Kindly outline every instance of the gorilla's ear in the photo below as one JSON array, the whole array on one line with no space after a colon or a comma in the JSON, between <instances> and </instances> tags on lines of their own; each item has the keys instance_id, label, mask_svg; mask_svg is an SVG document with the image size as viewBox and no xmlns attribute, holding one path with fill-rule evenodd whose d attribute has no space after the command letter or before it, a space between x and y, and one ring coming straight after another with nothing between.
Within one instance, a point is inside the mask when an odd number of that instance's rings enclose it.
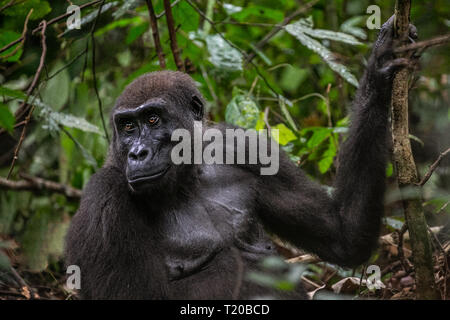
<instances>
[{"instance_id":1,"label":"gorilla's ear","mask_svg":"<svg viewBox=\"0 0 450 320\"><path fill-rule=\"evenodd\" d=\"M196 120L202 120L204 115L204 106L202 101L197 95L193 95L191 101L191 107L194 114L195 121Z\"/></svg>"}]
</instances>

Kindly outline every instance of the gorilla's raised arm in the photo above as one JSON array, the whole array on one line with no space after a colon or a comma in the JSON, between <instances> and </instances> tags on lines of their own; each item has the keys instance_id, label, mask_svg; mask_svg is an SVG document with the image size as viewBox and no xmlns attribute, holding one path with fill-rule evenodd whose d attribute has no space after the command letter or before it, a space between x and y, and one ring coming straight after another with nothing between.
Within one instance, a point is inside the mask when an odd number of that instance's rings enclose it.
<instances>
[{"instance_id":1,"label":"gorilla's raised arm","mask_svg":"<svg viewBox=\"0 0 450 320\"><path fill-rule=\"evenodd\" d=\"M339 166L332 196L328 195L324 188L312 182L283 156L281 160L279 173L274 176L262 176L258 188L258 211L264 223L274 232L300 246L319 255L322 259L345 266L357 265L368 259L376 242L383 210L383 197L385 189L385 172L387 155L388 119L394 73L409 62L405 59L395 59L393 52L393 17L382 28L375 44L365 72L354 100L349 134L339 153ZM413 38L415 34L413 25L411 31Z\"/></svg>"}]
</instances>

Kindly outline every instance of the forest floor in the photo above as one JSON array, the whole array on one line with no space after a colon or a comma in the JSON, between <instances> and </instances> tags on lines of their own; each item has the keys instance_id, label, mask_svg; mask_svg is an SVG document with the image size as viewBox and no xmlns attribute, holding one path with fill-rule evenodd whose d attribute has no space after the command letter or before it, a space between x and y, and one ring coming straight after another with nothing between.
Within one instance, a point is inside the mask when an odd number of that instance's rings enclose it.
<instances>
[{"instance_id":1,"label":"forest floor","mask_svg":"<svg viewBox=\"0 0 450 320\"><path fill-rule=\"evenodd\" d=\"M310 298L319 299L415 299L415 283L413 266L411 262L411 251L409 245L408 233L404 234L400 240L403 244L399 246L399 232L394 232L380 237L380 246L372 261L363 266L353 270L344 269L322 262L315 257L300 251L275 239L279 251L289 263L303 263L307 265L307 271L303 274L301 281L309 292ZM68 289L65 284L66 275L61 261L47 267L44 271L37 273L24 270L19 263L20 252L16 249L7 252L17 271L16 275L0 271L0 300L20 299L18 300L39 299L49 300L76 299L76 295ZM450 241L443 244L436 242L434 258L435 279L442 298L450 299ZM369 274L362 273L370 265L379 266L384 288L369 290L366 285Z\"/></svg>"}]
</instances>

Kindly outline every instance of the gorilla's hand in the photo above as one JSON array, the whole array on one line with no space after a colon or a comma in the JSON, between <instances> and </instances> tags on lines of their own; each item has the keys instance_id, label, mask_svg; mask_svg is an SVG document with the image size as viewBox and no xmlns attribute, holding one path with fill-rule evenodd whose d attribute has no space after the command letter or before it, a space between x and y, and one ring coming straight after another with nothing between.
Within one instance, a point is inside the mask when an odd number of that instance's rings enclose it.
<instances>
[{"instance_id":1,"label":"gorilla's hand","mask_svg":"<svg viewBox=\"0 0 450 320\"><path fill-rule=\"evenodd\" d=\"M396 72L405 67L410 66L414 66L418 60L414 56L397 58L394 53L394 50L398 42L394 40L394 20L395 16L391 16L389 20L384 23L381 29L377 40L374 45L372 56L373 61L371 65L374 69L370 70L376 74L377 80L381 81L392 80ZM410 24L409 29L409 39L412 43L418 37L417 30L414 25Z\"/></svg>"}]
</instances>

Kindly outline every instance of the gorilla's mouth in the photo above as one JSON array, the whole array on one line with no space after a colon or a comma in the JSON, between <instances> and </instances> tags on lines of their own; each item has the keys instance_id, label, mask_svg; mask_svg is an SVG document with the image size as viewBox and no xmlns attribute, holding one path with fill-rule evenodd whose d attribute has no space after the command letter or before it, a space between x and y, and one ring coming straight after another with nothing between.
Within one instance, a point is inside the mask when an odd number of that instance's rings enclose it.
<instances>
[{"instance_id":1,"label":"gorilla's mouth","mask_svg":"<svg viewBox=\"0 0 450 320\"><path fill-rule=\"evenodd\" d=\"M135 189L149 182L151 182L159 178L160 178L166 174L170 167L170 165L168 165L168 166L159 171L153 172L149 174L136 176L133 177L128 179L128 182L133 189Z\"/></svg>"}]
</instances>

